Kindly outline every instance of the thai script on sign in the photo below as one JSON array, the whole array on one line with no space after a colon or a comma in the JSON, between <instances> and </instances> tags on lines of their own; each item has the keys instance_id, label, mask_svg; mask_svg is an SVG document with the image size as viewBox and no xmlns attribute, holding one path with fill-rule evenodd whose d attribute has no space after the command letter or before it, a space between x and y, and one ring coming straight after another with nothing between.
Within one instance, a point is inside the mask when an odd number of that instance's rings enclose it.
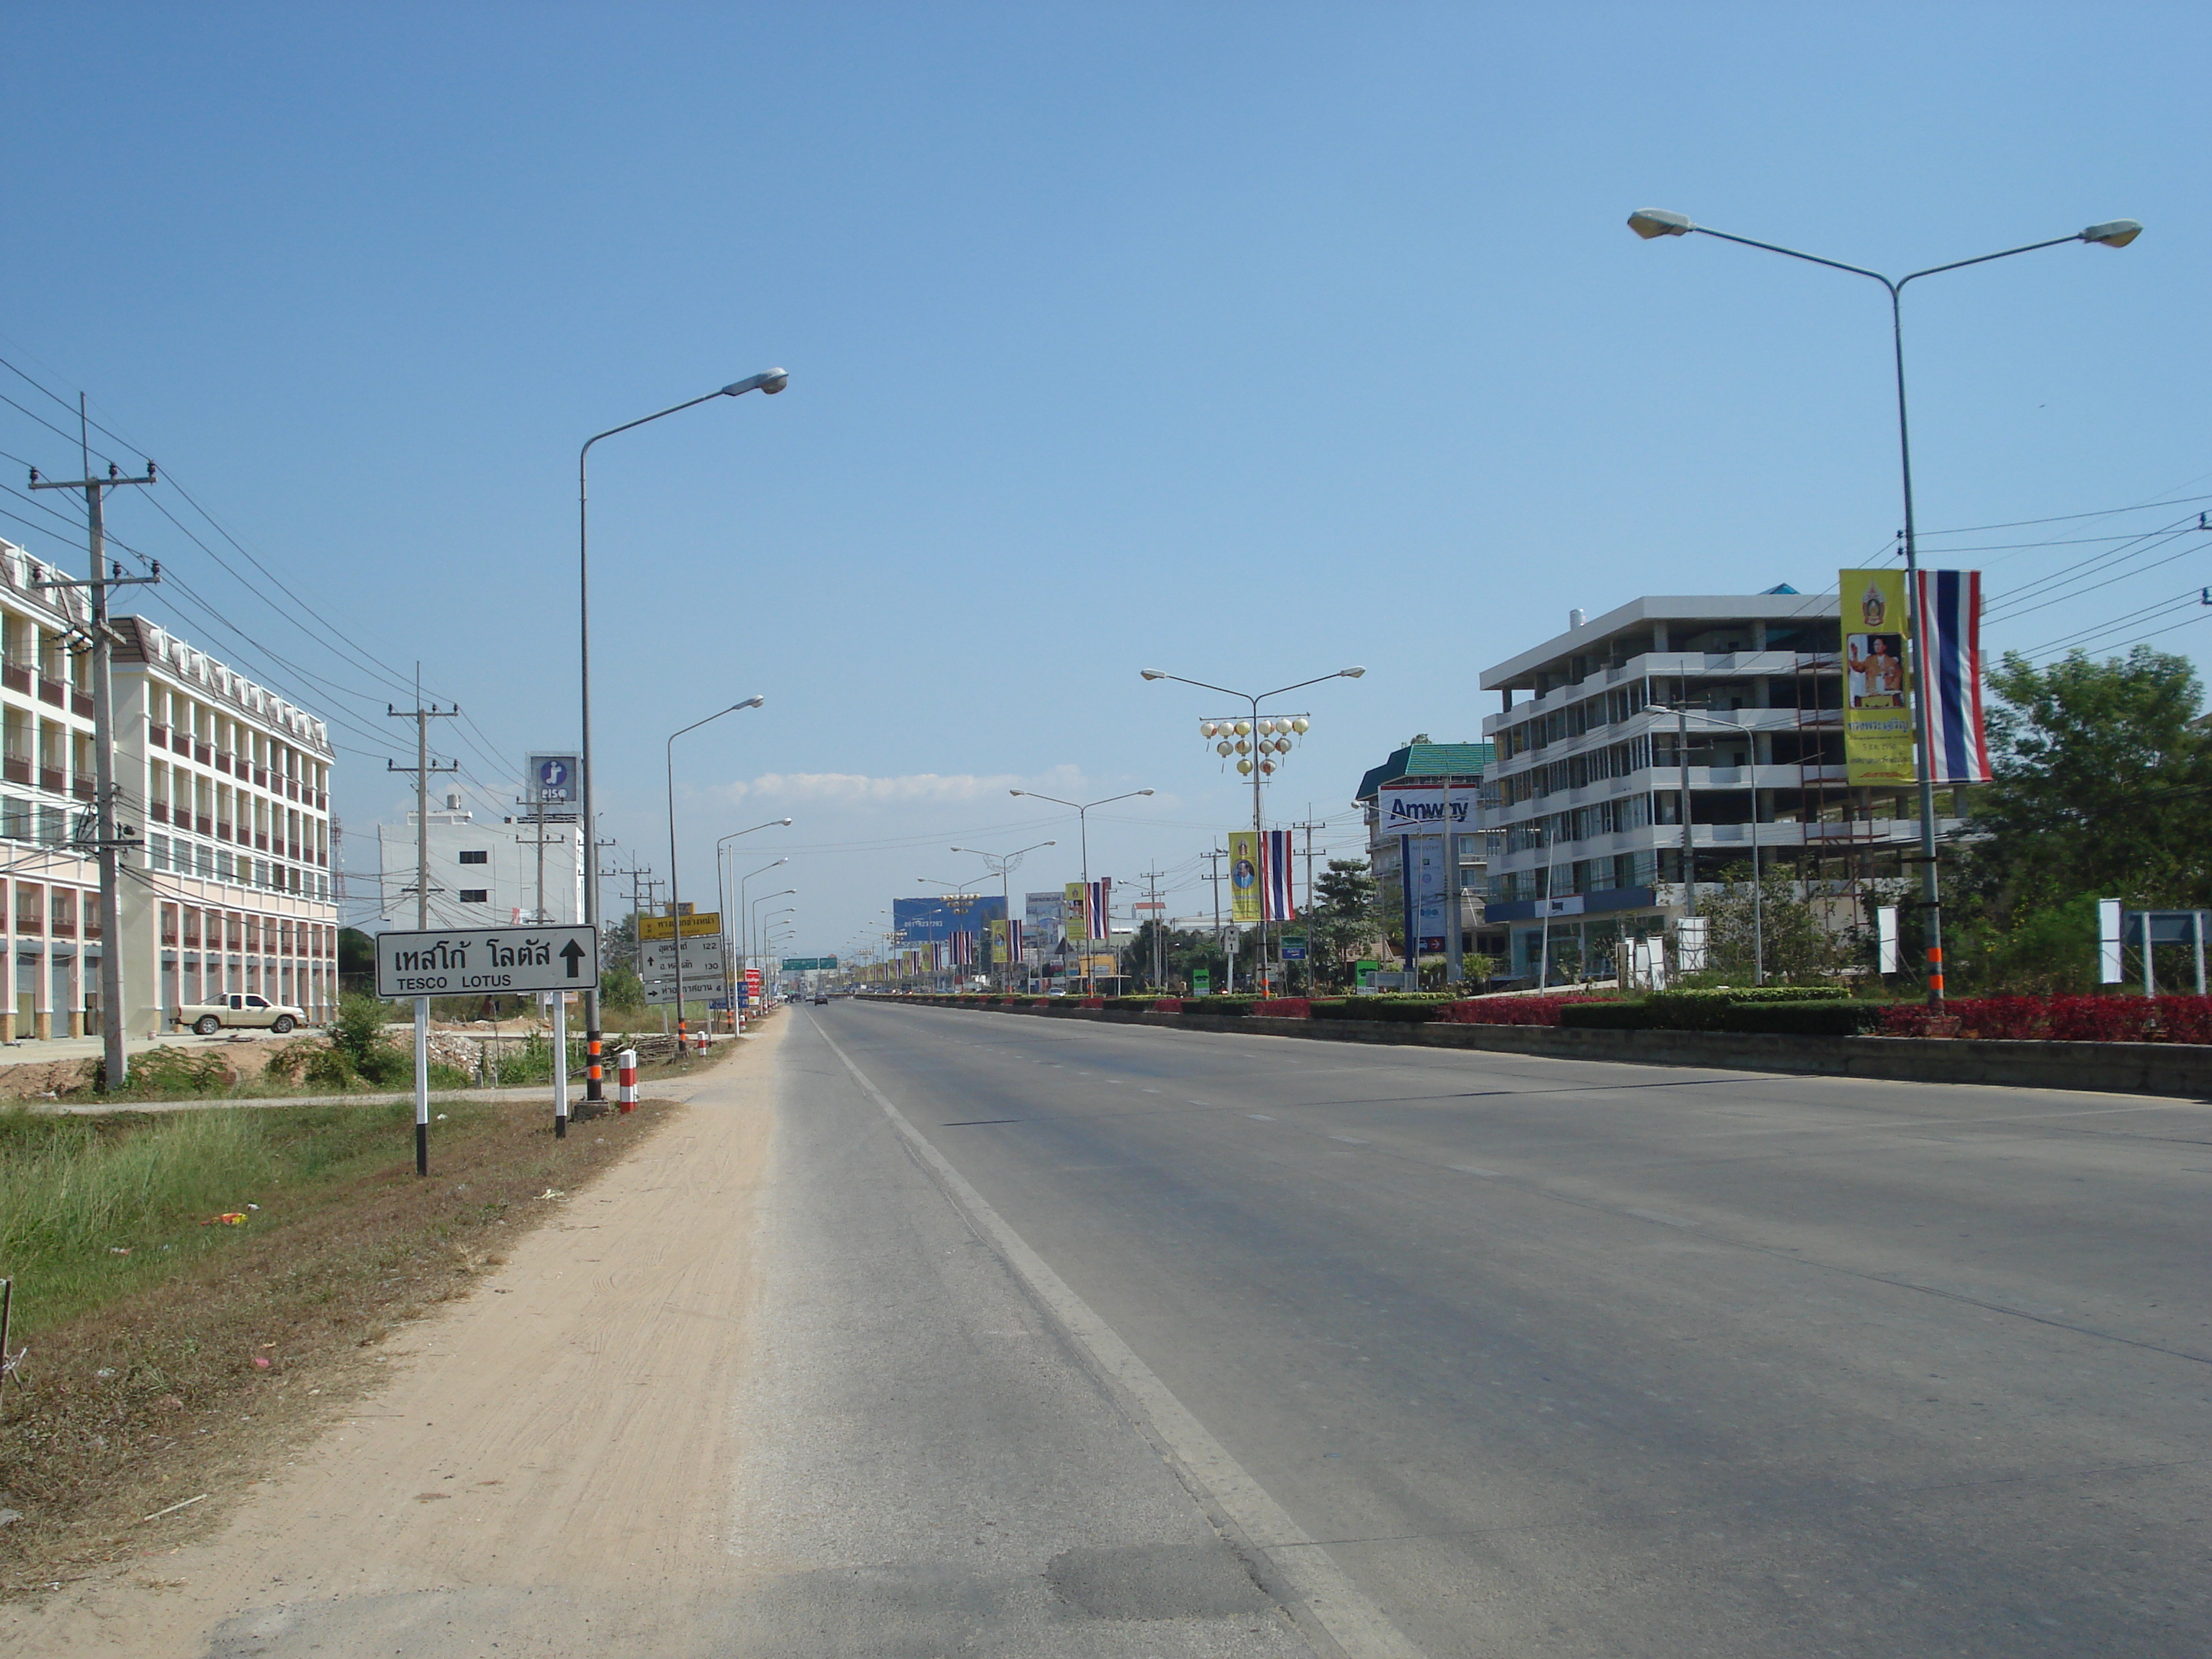
<instances>
[{"instance_id":1,"label":"thai script on sign","mask_svg":"<svg viewBox=\"0 0 2212 1659\"><path fill-rule=\"evenodd\" d=\"M467 943L440 940L434 944L416 949L394 951L392 969L397 972L413 972L463 970L467 967Z\"/></svg>"},{"instance_id":2,"label":"thai script on sign","mask_svg":"<svg viewBox=\"0 0 2212 1659\"><path fill-rule=\"evenodd\" d=\"M494 935L484 941L490 960L488 965L493 967L548 966L552 961L550 943L546 939L526 937L516 942L507 942Z\"/></svg>"}]
</instances>

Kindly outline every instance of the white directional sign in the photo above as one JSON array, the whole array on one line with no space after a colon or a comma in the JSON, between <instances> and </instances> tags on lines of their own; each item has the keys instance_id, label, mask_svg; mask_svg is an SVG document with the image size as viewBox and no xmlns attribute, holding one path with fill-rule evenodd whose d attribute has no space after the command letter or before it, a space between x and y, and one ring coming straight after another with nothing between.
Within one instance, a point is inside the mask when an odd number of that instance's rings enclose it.
<instances>
[{"instance_id":1,"label":"white directional sign","mask_svg":"<svg viewBox=\"0 0 2212 1659\"><path fill-rule=\"evenodd\" d=\"M680 947L682 972L687 985L712 979L719 984L727 970L723 942L719 937L696 937L677 941L647 942L639 948L639 972L647 981L665 977L672 980L677 971Z\"/></svg>"},{"instance_id":2,"label":"white directional sign","mask_svg":"<svg viewBox=\"0 0 2212 1659\"><path fill-rule=\"evenodd\" d=\"M383 998L592 989L599 983L596 933L588 927L556 926L383 933L376 937L376 994Z\"/></svg>"}]
</instances>

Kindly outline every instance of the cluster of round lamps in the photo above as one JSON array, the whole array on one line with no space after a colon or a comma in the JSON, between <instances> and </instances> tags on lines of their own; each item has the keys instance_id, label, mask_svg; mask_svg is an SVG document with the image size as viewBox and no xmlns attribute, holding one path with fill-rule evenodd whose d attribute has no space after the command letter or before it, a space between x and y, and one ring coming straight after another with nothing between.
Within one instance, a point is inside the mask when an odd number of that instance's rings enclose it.
<instances>
[{"instance_id":1,"label":"cluster of round lamps","mask_svg":"<svg viewBox=\"0 0 2212 1659\"><path fill-rule=\"evenodd\" d=\"M1225 759L1233 754L1238 757L1235 766L1239 774L1249 775L1256 767L1262 776L1272 775L1278 763L1269 757L1290 752L1294 737L1301 737L1310 730L1310 721L1304 716L1291 718L1200 721L1201 736L1214 742L1215 752Z\"/></svg>"}]
</instances>

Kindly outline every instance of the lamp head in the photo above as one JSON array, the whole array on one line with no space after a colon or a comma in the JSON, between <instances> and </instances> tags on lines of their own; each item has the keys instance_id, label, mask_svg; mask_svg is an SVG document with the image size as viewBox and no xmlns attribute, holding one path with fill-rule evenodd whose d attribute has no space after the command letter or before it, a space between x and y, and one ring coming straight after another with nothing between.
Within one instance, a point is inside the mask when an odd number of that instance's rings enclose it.
<instances>
[{"instance_id":1,"label":"lamp head","mask_svg":"<svg viewBox=\"0 0 2212 1659\"><path fill-rule=\"evenodd\" d=\"M1010 788L1009 794L1015 797L1021 797L1026 795L1028 792L1017 788Z\"/></svg>"},{"instance_id":2,"label":"lamp head","mask_svg":"<svg viewBox=\"0 0 2212 1659\"><path fill-rule=\"evenodd\" d=\"M781 827L791 827L793 821L792 817L787 817L778 821Z\"/></svg>"},{"instance_id":3,"label":"lamp head","mask_svg":"<svg viewBox=\"0 0 2212 1659\"><path fill-rule=\"evenodd\" d=\"M1339 671L1339 677L1354 678L1362 678L1366 671L1364 666L1355 665Z\"/></svg>"},{"instance_id":4,"label":"lamp head","mask_svg":"<svg viewBox=\"0 0 2212 1659\"><path fill-rule=\"evenodd\" d=\"M732 706L734 711L762 707L764 703L764 696L757 694Z\"/></svg>"},{"instance_id":5,"label":"lamp head","mask_svg":"<svg viewBox=\"0 0 2212 1659\"><path fill-rule=\"evenodd\" d=\"M1141 796L1152 796L1156 791L1146 787L1135 793Z\"/></svg>"},{"instance_id":6,"label":"lamp head","mask_svg":"<svg viewBox=\"0 0 2212 1659\"><path fill-rule=\"evenodd\" d=\"M1140 671L1140 677L1148 681L1161 679L1168 678L1163 671L1146 669Z\"/></svg>"},{"instance_id":7,"label":"lamp head","mask_svg":"<svg viewBox=\"0 0 2212 1659\"><path fill-rule=\"evenodd\" d=\"M1639 210L1631 214L1626 223L1639 237L1649 240L1662 236L1680 236L1688 234L1696 228L1685 216L1660 210Z\"/></svg>"},{"instance_id":8,"label":"lamp head","mask_svg":"<svg viewBox=\"0 0 2212 1659\"><path fill-rule=\"evenodd\" d=\"M756 389L771 396L781 392L788 383L788 372L780 368L775 368L748 377L721 388L721 395L736 397Z\"/></svg>"},{"instance_id":9,"label":"lamp head","mask_svg":"<svg viewBox=\"0 0 2212 1659\"><path fill-rule=\"evenodd\" d=\"M2120 219L2091 226L2080 233L2079 239L2087 243L2100 244L2116 248L2127 246L2142 234L2142 227L2140 222L2129 219Z\"/></svg>"}]
</instances>

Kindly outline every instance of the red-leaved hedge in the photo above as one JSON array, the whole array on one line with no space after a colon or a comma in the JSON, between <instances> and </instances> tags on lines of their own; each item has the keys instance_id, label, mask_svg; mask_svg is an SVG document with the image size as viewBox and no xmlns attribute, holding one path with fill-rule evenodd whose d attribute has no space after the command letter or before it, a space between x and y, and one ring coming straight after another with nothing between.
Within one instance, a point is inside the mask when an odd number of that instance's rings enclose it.
<instances>
[{"instance_id":1,"label":"red-leaved hedge","mask_svg":"<svg viewBox=\"0 0 2212 1659\"><path fill-rule=\"evenodd\" d=\"M2002 996L1952 1000L1945 1004L1944 1013L1960 1021L1958 1035L1965 1038L2094 1042L2160 1042L2212 1044L2212 997L2185 996L2062 995L2051 997ZM1923 1035L1930 1012L1924 1004L1907 1004L1887 1009L1883 1030L1889 1036Z\"/></svg>"}]
</instances>

